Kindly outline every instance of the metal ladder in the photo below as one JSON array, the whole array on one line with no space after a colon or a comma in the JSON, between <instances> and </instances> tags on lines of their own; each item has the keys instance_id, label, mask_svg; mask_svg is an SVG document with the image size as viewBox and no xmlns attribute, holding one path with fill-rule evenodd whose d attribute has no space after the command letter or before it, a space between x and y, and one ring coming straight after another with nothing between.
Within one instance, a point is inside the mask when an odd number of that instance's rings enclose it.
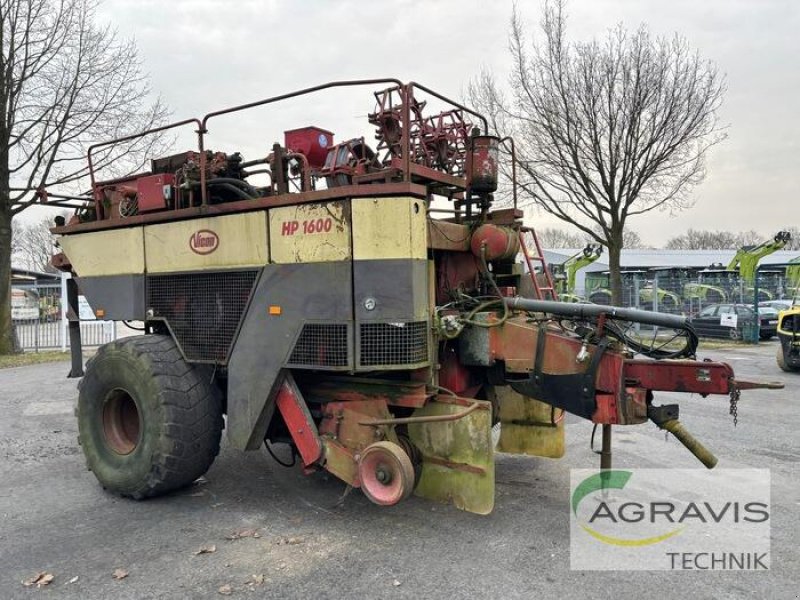
<instances>
[{"instance_id":1,"label":"metal ladder","mask_svg":"<svg viewBox=\"0 0 800 600\"><path fill-rule=\"evenodd\" d=\"M526 227L522 227L519 231L519 236L520 246L524 256L533 285L537 299L542 300L552 300L557 301L558 297L551 274L544 258L540 243L534 229ZM544 274L546 285L541 285L537 280L534 263L540 263L542 272Z\"/></svg>"}]
</instances>

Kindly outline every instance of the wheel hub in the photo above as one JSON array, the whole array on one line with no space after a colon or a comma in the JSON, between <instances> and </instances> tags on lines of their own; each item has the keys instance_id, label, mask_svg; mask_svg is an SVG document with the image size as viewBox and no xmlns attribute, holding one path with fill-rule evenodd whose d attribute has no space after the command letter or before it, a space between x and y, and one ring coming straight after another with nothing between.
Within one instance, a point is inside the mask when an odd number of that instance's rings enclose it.
<instances>
[{"instance_id":1,"label":"wheel hub","mask_svg":"<svg viewBox=\"0 0 800 600\"><path fill-rule=\"evenodd\" d=\"M358 465L359 477L362 490L372 502L382 505L393 505L406 498L411 494L415 481L415 476L413 466L409 457L402 447L395 443L385 441L372 444L363 451Z\"/></svg>"},{"instance_id":2,"label":"wheel hub","mask_svg":"<svg viewBox=\"0 0 800 600\"><path fill-rule=\"evenodd\" d=\"M390 472L387 471L384 465L381 465L376 472L376 477L379 482L383 484L387 484L391 482L392 477Z\"/></svg>"},{"instance_id":3,"label":"wheel hub","mask_svg":"<svg viewBox=\"0 0 800 600\"><path fill-rule=\"evenodd\" d=\"M138 445L141 431L141 425L138 407L129 393L121 389L115 389L110 392L104 404L103 411L103 431L106 442L110 449L121 455L127 455L134 451Z\"/></svg>"}]
</instances>

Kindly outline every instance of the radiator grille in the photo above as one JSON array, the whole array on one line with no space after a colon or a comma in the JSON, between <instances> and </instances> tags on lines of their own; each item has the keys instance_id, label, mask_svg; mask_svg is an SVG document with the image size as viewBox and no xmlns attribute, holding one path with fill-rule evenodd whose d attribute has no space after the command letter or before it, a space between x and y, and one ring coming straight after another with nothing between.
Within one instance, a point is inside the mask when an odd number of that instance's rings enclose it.
<instances>
[{"instance_id":1,"label":"radiator grille","mask_svg":"<svg viewBox=\"0 0 800 600\"><path fill-rule=\"evenodd\" d=\"M154 316L166 319L185 355L190 360L224 362L246 305L257 275L256 271L229 272L158 275L149 276L147 283L148 308L153 310Z\"/></svg>"},{"instance_id":2,"label":"radiator grille","mask_svg":"<svg viewBox=\"0 0 800 600\"><path fill-rule=\"evenodd\" d=\"M428 325L426 321L403 323L362 323L359 328L360 338L360 356L359 365L364 366L382 366L413 365L426 362L428 358Z\"/></svg>"},{"instance_id":3,"label":"radiator grille","mask_svg":"<svg viewBox=\"0 0 800 600\"><path fill-rule=\"evenodd\" d=\"M289 360L289 364L301 366L336 367L348 367L348 337L346 324L305 324L298 338Z\"/></svg>"}]
</instances>

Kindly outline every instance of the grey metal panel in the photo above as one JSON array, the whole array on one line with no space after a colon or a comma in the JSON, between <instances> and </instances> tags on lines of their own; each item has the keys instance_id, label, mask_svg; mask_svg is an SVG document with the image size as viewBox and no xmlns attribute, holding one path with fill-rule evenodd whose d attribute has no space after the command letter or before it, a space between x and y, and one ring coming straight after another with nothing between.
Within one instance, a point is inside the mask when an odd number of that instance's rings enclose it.
<instances>
[{"instance_id":1,"label":"grey metal panel","mask_svg":"<svg viewBox=\"0 0 800 600\"><path fill-rule=\"evenodd\" d=\"M354 260L353 271L355 313L357 321L414 321L427 320L429 308L428 275L428 260L394 259ZM367 310L364 303L368 299L376 301L374 310Z\"/></svg>"},{"instance_id":2,"label":"grey metal panel","mask_svg":"<svg viewBox=\"0 0 800 600\"><path fill-rule=\"evenodd\" d=\"M105 311L104 319L115 320L143 320L145 316L145 277L142 273L121 275L94 276L88 277L77 277L78 287L94 310L101 309Z\"/></svg>"},{"instance_id":3,"label":"grey metal panel","mask_svg":"<svg viewBox=\"0 0 800 600\"><path fill-rule=\"evenodd\" d=\"M371 360L365 361L363 330L378 327L382 324L417 323L429 323L430 318L429 301L429 265L427 260L413 259L376 259L353 261L354 310L356 318L356 371L406 369L429 365L431 340L427 333L423 333L424 341L392 335L391 324L385 332L385 350L378 353L388 358L379 364ZM423 358L411 358L417 355L413 349L426 350ZM367 309L367 301L375 308ZM376 332L378 338L384 337L381 333ZM370 348L375 349L375 338ZM393 332L399 334L402 330L398 329ZM404 358L409 349L408 359Z\"/></svg>"},{"instance_id":4,"label":"grey metal panel","mask_svg":"<svg viewBox=\"0 0 800 600\"><path fill-rule=\"evenodd\" d=\"M292 351L294 343L305 322L346 322L352 330L352 274L350 261L336 262L268 265L262 270L229 359L228 382L228 413L227 428L229 440L234 447L247 450L257 449L262 443L274 409L275 384ZM281 315L269 315L269 306L280 306ZM353 357L350 351L347 366L352 369Z\"/></svg>"}]
</instances>

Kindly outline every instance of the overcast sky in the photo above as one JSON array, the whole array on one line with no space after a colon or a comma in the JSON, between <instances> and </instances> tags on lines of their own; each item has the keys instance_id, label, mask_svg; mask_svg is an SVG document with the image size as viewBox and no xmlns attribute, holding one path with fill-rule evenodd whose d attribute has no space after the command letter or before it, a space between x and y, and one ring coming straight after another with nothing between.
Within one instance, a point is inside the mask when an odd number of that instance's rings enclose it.
<instances>
[{"instance_id":1,"label":"overcast sky","mask_svg":"<svg viewBox=\"0 0 800 600\"><path fill-rule=\"evenodd\" d=\"M417 80L454 97L462 97L465 84L485 65L504 78L508 68L507 34L511 3L470 0L317 1L237 0L106 0L101 14L127 35L135 36L154 91L160 93L177 119L331 80L386 76ZM729 139L711 152L706 182L695 190L696 207L675 216L657 212L629 221L647 243L656 246L689 228L756 229L769 236L782 227L800 224L800 58L800 3L795 0L572 0L569 5L568 37L584 39L601 34L620 21L631 30L645 21L655 33L679 32L706 58L715 61L727 77L728 89L721 119L729 125ZM246 157L264 156L273 142L282 140L282 130L312 124L333 130L339 140L369 132L364 115L374 107L369 88L359 94L323 96L210 122L210 147L227 151L242 150ZM541 2L520 0L518 6L531 30L538 25ZM530 220L536 227L556 224L552 218L531 213ZM194 142L189 131L179 142L188 149Z\"/></svg>"}]
</instances>

